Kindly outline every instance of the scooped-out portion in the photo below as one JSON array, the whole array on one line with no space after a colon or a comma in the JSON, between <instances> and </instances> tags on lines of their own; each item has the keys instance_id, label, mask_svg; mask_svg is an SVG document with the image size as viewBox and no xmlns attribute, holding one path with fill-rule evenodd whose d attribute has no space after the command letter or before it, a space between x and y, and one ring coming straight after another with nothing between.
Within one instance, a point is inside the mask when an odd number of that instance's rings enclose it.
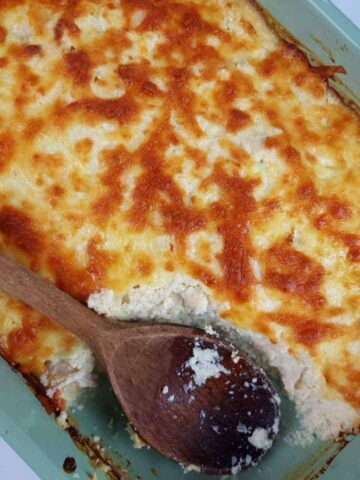
<instances>
[{"instance_id":1,"label":"scooped-out portion","mask_svg":"<svg viewBox=\"0 0 360 480\"><path fill-rule=\"evenodd\" d=\"M230 324L221 317L221 312L227 313L229 304L220 304L212 299L210 291L198 282L184 276L178 275L174 277L163 278L163 282L156 286L145 286L133 288L125 294L116 293L106 289L91 295L88 300L88 305L99 313L114 320L131 320L172 322L201 328L212 334L218 335L229 340L240 349L248 353L273 376L280 378L283 386L283 392L295 405L300 421L298 429L287 434L285 440L300 445L308 444L316 437L323 439L337 438L338 432L344 429L351 430L358 413L341 400L327 396L326 387L310 356L305 354L298 357L291 355L286 345L273 343L262 334L248 331ZM206 358L195 348L193 359L188 363L196 365L192 385L201 384L210 372L214 375L221 374L223 368L217 364L215 352L207 352ZM202 369L201 365L207 365L209 369ZM202 361L198 362L198 354Z\"/></svg>"}]
</instances>

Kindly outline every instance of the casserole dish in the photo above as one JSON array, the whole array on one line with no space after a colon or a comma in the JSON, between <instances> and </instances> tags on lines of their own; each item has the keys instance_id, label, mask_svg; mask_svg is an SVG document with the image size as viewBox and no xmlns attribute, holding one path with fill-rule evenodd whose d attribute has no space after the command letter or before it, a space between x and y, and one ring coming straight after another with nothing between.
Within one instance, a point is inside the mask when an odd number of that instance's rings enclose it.
<instances>
[{"instance_id":1,"label":"casserole dish","mask_svg":"<svg viewBox=\"0 0 360 480\"><path fill-rule=\"evenodd\" d=\"M288 11L285 1L280 12L273 10L274 14L283 25L292 32L299 42L307 47L326 64L341 64L348 70L349 78L347 85L341 87L348 99L356 102L356 64L357 53L356 40L349 40L349 35L341 31L342 26L336 26L333 19L329 22L332 9L326 4L316 4L312 2L294 3ZM104 383L100 388L90 393L88 398L83 399L84 408L74 413L76 425L83 434L102 438L107 448L106 454L112 457L111 448L118 450L132 462L134 474L122 472L120 468L110 465L103 467L116 478L126 478L139 474L144 478L152 478L155 474L154 467L159 478L179 478L183 475L179 468L160 459L152 452L142 452L141 459L132 448L126 434L122 434L126 423L117 422L118 414L112 413L111 398L107 392L108 388ZM22 393L22 386L13 386L20 389L17 394L9 395L8 405L4 409L4 420L9 426L4 429L4 436L8 436L11 444L11 433L19 427L38 445L32 453L29 448L31 442L27 438L25 456L31 456L33 463L38 455L44 468L51 468L51 464L55 465L57 476L61 475L61 466L64 458L70 454L78 458L79 452L69 452L69 446L62 443L62 432L54 431L52 440L49 432L42 431L42 419L38 418L37 408L34 403L29 409L24 403L26 395ZM278 478L288 476L296 478L306 478L315 473L334 457L338 450L347 445L344 451L348 453L351 449L345 440L340 445L320 443L306 449L292 448L279 443L272 453L260 467L251 472L243 474L244 478L254 478L254 475ZM74 427L70 432L77 443L81 443L86 450L91 450L93 458L105 456L102 450L88 440L81 438ZM296 19L297 25L305 25L307 30L302 27L303 38L299 36L295 26L287 24L287 20ZM79 458L77 473L82 479L88 468ZM284 422L292 423L294 417L291 410L284 407ZM7 379L8 374L4 366L2 385L10 385ZM128 471L127 460L117 458L116 463L122 464L124 469ZM40 473L45 479L55 474L48 470ZM285 459L296 458L290 470ZM305 16L301 22L296 10L301 4L301 14ZM52 429L51 423L44 423L44 429ZM22 436L17 430L16 439L19 443ZM44 460L44 454L50 458L50 464ZM326 37L331 33L334 43ZM24 419L18 412L26 412ZM314 455L316 459L315 464L309 465L313 460ZM268 2L264 2L263 7L269 7ZM276 9L281 7L281 3L276 3ZM318 32L316 37L310 32ZM1 398L6 406L6 398ZM116 425L111 425L113 417ZM350 445L357 444L355 439ZM19 399L19 405L14 399ZM356 468L350 475L355 474Z\"/></svg>"}]
</instances>

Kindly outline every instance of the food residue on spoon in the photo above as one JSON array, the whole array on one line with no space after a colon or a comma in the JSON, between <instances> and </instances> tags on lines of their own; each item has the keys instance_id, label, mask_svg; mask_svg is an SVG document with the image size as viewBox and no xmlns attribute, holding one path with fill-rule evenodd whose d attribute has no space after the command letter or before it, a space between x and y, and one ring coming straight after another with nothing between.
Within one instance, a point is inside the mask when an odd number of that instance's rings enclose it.
<instances>
[{"instance_id":1,"label":"food residue on spoon","mask_svg":"<svg viewBox=\"0 0 360 480\"><path fill-rule=\"evenodd\" d=\"M232 475L236 475L241 471L243 470L243 465L248 466L253 463L252 462L252 458L251 456L247 454L244 458L238 458L234 456L232 458L232 467L231 471Z\"/></svg>"},{"instance_id":2,"label":"food residue on spoon","mask_svg":"<svg viewBox=\"0 0 360 480\"><path fill-rule=\"evenodd\" d=\"M262 371L253 367L247 359L246 355L234 347L227 351L219 344L205 337L198 336L187 344L187 349L178 365L175 374L183 380L176 391L173 384L165 381L161 384L159 390L166 403L166 408L174 420L178 420L177 412L186 405L194 402L195 408L204 407L203 399L209 396L213 399L208 411L198 409L198 424L205 446L208 445L209 438L217 438L226 444L231 436L237 440L236 450L229 451L228 463L233 475L257 463L264 454L272 445L275 437L279 430L279 418L278 404L280 400L267 381ZM224 393L218 397L213 397L212 387L215 381L205 386L209 379L217 379ZM223 409L231 412L230 416L221 413Z\"/></svg>"},{"instance_id":3,"label":"food residue on spoon","mask_svg":"<svg viewBox=\"0 0 360 480\"><path fill-rule=\"evenodd\" d=\"M245 434L249 433L249 428L244 424L240 422L239 423L237 427L237 431L240 433L244 433Z\"/></svg>"},{"instance_id":4,"label":"food residue on spoon","mask_svg":"<svg viewBox=\"0 0 360 480\"><path fill-rule=\"evenodd\" d=\"M266 429L258 427L254 430L252 434L248 439L249 443L258 449L268 450L272 445L273 441L268 435L268 431Z\"/></svg>"},{"instance_id":5,"label":"food residue on spoon","mask_svg":"<svg viewBox=\"0 0 360 480\"><path fill-rule=\"evenodd\" d=\"M188 390L195 388L195 385L200 386L206 383L207 380L211 378L219 378L221 374L229 375L231 372L221 364L222 359L216 348L201 348L199 340L195 339L194 349L193 347L192 355L184 365L185 368L190 367L193 372L193 378L188 386Z\"/></svg>"}]
</instances>

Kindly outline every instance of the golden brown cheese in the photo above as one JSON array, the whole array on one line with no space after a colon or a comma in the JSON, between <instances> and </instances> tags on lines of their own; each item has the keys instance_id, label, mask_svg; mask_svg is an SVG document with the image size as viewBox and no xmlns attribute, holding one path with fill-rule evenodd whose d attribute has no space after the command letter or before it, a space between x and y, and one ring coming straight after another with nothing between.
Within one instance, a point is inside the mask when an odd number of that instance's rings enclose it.
<instances>
[{"instance_id":1,"label":"golden brown cheese","mask_svg":"<svg viewBox=\"0 0 360 480\"><path fill-rule=\"evenodd\" d=\"M152 284L161 272L182 272L202 281L220 301L230 301L231 309L222 316L237 326L267 335L275 343L285 341L293 354L308 352L327 381L330 394L360 408L360 332L359 281L360 277L359 194L360 121L327 87L325 79L337 70L311 68L301 51L277 38L247 1L126 0L109 2L0 0L0 249L55 282L61 288L82 301L103 287L122 292L137 284ZM76 347L76 341L44 318L1 294L0 345L6 357L39 376L45 371L45 361L56 352Z\"/></svg>"}]
</instances>

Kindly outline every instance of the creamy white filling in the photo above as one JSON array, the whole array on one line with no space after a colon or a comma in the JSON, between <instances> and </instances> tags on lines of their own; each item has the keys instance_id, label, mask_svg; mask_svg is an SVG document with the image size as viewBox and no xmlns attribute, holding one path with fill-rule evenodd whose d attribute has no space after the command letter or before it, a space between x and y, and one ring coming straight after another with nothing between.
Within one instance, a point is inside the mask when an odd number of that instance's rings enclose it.
<instances>
[{"instance_id":1,"label":"creamy white filling","mask_svg":"<svg viewBox=\"0 0 360 480\"><path fill-rule=\"evenodd\" d=\"M70 404L74 402L83 388L92 387L96 387L96 381L93 372L95 365L95 358L89 349L84 345L79 346L70 353L59 352L47 362L47 372L41 376L40 380L47 390L47 394L50 398L54 396L57 391L61 393L62 398Z\"/></svg>"}]
</instances>

